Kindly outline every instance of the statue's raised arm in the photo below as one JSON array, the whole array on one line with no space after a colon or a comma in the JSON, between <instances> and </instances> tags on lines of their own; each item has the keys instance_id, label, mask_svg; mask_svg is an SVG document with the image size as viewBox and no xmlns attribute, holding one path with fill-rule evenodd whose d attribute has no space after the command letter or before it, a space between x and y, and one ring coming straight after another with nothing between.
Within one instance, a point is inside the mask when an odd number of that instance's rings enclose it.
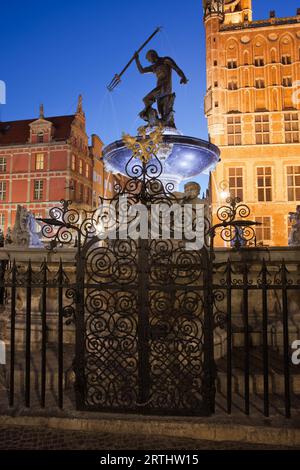
<instances>
[{"instance_id":1,"label":"statue's raised arm","mask_svg":"<svg viewBox=\"0 0 300 470\"><path fill-rule=\"evenodd\" d=\"M137 53L135 54L135 58L136 64L138 69L141 74L152 73L153 73L153 68L152 66L144 67L142 65L139 58L139 54Z\"/></svg>"}]
</instances>

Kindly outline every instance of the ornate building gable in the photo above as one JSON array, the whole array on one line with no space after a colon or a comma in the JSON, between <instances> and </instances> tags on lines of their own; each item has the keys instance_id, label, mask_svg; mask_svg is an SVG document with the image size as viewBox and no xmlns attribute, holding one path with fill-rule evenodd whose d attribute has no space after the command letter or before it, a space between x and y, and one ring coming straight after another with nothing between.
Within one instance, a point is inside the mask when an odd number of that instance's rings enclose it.
<instances>
[{"instance_id":1,"label":"ornate building gable","mask_svg":"<svg viewBox=\"0 0 300 470\"><path fill-rule=\"evenodd\" d=\"M252 0L224 0L224 10L225 16L224 23L227 24L248 22L252 22Z\"/></svg>"},{"instance_id":2,"label":"ornate building gable","mask_svg":"<svg viewBox=\"0 0 300 470\"><path fill-rule=\"evenodd\" d=\"M86 133L86 125L85 114L83 110L82 101L82 95L79 95L78 100L77 108L75 116L71 126L71 133L70 137L73 145L78 148L82 151L86 153L88 152L88 137Z\"/></svg>"},{"instance_id":3,"label":"ornate building gable","mask_svg":"<svg viewBox=\"0 0 300 470\"><path fill-rule=\"evenodd\" d=\"M44 107L41 103L40 108L39 120L38 119L29 124L30 128L30 132L29 143L35 144L38 143L45 143L50 142L53 136L53 123L45 119L44 114Z\"/></svg>"}]
</instances>

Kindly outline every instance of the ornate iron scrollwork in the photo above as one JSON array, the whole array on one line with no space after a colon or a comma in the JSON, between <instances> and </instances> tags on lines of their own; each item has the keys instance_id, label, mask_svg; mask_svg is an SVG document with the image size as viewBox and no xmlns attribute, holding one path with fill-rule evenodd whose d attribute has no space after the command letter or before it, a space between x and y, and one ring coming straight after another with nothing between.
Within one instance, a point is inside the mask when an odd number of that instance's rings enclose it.
<instances>
[{"instance_id":1,"label":"ornate iron scrollwork","mask_svg":"<svg viewBox=\"0 0 300 470\"><path fill-rule=\"evenodd\" d=\"M238 249L242 247L249 246L253 243L256 244L256 234L253 227L261 224L257 222L246 219L250 214L250 208L245 204L241 202L240 198L236 197L228 197L226 200L227 205L219 207L216 214L217 218L220 222L211 227L209 231L212 242L217 232L223 241L229 243L231 247Z\"/></svg>"},{"instance_id":2,"label":"ornate iron scrollwork","mask_svg":"<svg viewBox=\"0 0 300 470\"><path fill-rule=\"evenodd\" d=\"M99 208L92 211L77 211L70 201L62 201L61 206L52 209L42 229L43 234L55 246L77 245L76 272L76 286L68 288L66 296L71 303L66 309L65 316L69 316L75 310L77 337L75 368L77 379L77 393L81 394L78 401L80 408L98 410L136 410L155 413L159 412L177 414L208 414L210 409L208 389L210 381L207 351L211 348L205 325L206 305L204 301L208 266L208 253L206 245L199 251L185 251L185 240L165 239L101 239L98 229L104 226L118 235L122 229L120 196L126 196L126 205L142 204L149 211L151 206L162 203L169 208L174 203L183 204L183 200L174 194L172 184L163 184L159 178L162 172L162 166L155 154L156 136L152 137L155 145L147 147L147 158L131 158L126 165L127 179L122 187L116 184L114 197L109 200L100 197ZM112 218L109 210L113 208L116 219ZM208 221L206 221L206 234L208 237ZM146 134L138 139L148 139Z\"/></svg>"}]
</instances>

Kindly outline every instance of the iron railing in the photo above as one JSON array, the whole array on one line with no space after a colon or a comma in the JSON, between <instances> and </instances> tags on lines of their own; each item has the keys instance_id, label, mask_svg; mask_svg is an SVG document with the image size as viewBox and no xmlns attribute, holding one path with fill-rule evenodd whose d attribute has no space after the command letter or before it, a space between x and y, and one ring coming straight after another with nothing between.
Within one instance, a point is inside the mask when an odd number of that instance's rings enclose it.
<instances>
[{"instance_id":1,"label":"iron railing","mask_svg":"<svg viewBox=\"0 0 300 470\"><path fill-rule=\"evenodd\" d=\"M19 265L15 261L6 269L5 276L0 276L0 290L5 292L2 307L7 315L6 334L7 339L6 344L8 361L3 375L7 386L9 406L14 407L16 395L26 407L30 407L33 388L35 401L39 397L40 406L45 409L46 403L46 390L47 380L53 382L53 371L58 380L53 384L52 391L56 390L57 403L59 408L63 408L64 385L65 380L64 361L64 343L63 334L65 325L68 321L70 307L66 303L66 293L70 287L70 283L64 271L61 260L57 271L51 271L45 261L39 266L33 268L30 259L27 266ZM55 291L56 300L54 326L56 339L49 341L48 335L49 331L49 307L47 310L47 299L50 290ZM56 358L49 369L47 362L49 348L54 349ZM16 394L16 367L18 374L18 390ZM34 299L37 307L33 308Z\"/></svg>"},{"instance_id":2,"label":"iron railing","mask_svg":"<svg viewBox=\"0 0 300 470\"><path fill-rule=\"evenodd\" d=\"M240 395L244 403L243 408L246 415L250 415L251 403L253 409L259 407L257 398L261 398L263 415L269 417L271 407L274 415L274 409L283 407L285 416L289 419L293 405L298 410L300 403L300 368L292 363L292 343L300 332L296 327L290 307L300 309L300 274L298 262L270 261L261 258L259 249L255 252L258 258L253 260L253 251L245 249L243 255L247 260L236 260L228 258L227 262L214 264L213 291L215 323L223 329L226 346L223 357L216 361L219 371L218 381L222 370L226 375L226 386L225 395L227 412L231 413L234 405L233 401Z\"/></svg>"},{"instance_id":3,"label":"iron railing","mask_svg":"<svg viewBox=\"0 0 300 470\"><path fill-rule=\"evenodd\" d=\"M52 372L51 385L61 409L64 405L68 373L74 371L76 408L97 411L125 411L202 415L214 412L216 387L218 399L224 393L227 413L231 413L238 399L243 399L243 412L248 415L256 404L254 398L262 394L264 415L269 416L274 393L270 389L271 380L283 380L282 397L286 417L290 417L292 407L297 405L299 394L296 370L291 363L290 324L292 317L290 306L291 292L297 292L294 303L299 309L298 295L300 284L297 262L291 267L284 262L262 260L258 250L245 248L255 237L254 222L248 220L249 208L237 199L228 199L228 204L217 211L219 223L212 227L207 224L204 245L201 250L185 251L184 240L112 240L99 242L99 224L109 222L109 214L102 210L106 201L102 198L98 209L81 214L72 207L71 201L62 201L62 205L50 210L48 219L43 219L43 235L49 239L51 250L65 246L76 246L76 257L72 272L60 261L56 268L45 262L40 265L13 262L0 277L0 286L9 336L6 343L10 351L6 380L10 407L15 406L17 376L19 396L27 408L32 405L32 392L37 390L40 407L48 406L49 376ZM128 161L127 167L129 179L123 187L115 186L116 195L108 203L115 204L117 215L120 208L119 196L126 195L128 207L140 203L147 207L162 202L170 206L174 203L184 204L184 200L175 196L172 185L164 185L157 179L163 170L155 154L149 163ZM214 247L214 238L218 232L230 247L228 260L220 260ZM74 322L74 337L71 343L71 365L66 351L65 328ZM47 300L52 297L52 308ZM281 396L280 382L277 390ZM32 372L36 375L33 385ZM117 232L121 226L117 220ZM51 358L51 371L48 365Z\"/></svg>"},{"instance_id":4,"label":"iron railing","mask_svg":"<svg viewBox=\"0 0 300 470\"><path fill-rule=\"evenodd\" d=\"M282 410L287 418L291 416L293 408L298 410L300 399L300 368L291 363L292 343L297 337L297 330L293 315L297 314L298 298L300 306L300 273L297 261L273 261L261 259L260 249L256 250L257 259L249 259L249 250L245 249L242 254L245 259L235 259L234 252L230 252L230 258L225 262L216 259L212 266L211 277L211 286L204 284L200 290L203 301L212 305L213 322L211 328L215 338L215 359L211 353L216 365L216 375L211 377L211 387L217 386L217 405L221 396L226 400L226 413L233 413L243 400L243 411L247 416L258 409L267 417ZM6 368L6 384L9 407L22 403L27 407L37 406L36 398L42 408L49 405L48 387L50 382L59 408L63 408L66 380L66 375L64 330L74 316L73 300L76 296L77 288L76 279L66 275L62 261L56 272L44 262L40 267L29 262L26 269L14 262L6 270L5 277L0 276L0 289L5 291L4 304L7 317L7 331L9 335L6 342L8 357ZM54 323L47 302L50 290L58 308ZM164 331L153 330L153 334L168 339ZM38 310L34 311L32 301L40 297ZM39 325L40 337L35 339L37 321ZM50 369L47 364L51 355L52 361ZM49 320L55 333L49 331ZM23 330L20 337L20 320ZM216 337L222 338L217 345ZM19 341L23 345L20 352ZM69 346L74 352L74 344ZM18 387L16 391L16 374Z\"/></svg>"}]
</instances>

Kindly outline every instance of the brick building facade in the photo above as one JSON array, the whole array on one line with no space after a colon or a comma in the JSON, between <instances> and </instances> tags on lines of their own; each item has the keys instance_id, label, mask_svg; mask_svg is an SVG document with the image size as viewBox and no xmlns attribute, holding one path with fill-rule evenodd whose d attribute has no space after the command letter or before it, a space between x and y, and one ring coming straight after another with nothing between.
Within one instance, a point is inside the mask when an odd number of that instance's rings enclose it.
<instances>
[{"instance_id":1,"label":"brick building facade","mask_svg":"<svg viewBox=\"0 0 300 470\"><path fill-rule=\"evenodd\" d=\"M204 0L204 18L206 33L206 46L207 90L205 100L205 111L208 121L210 140L221 148L221 160L211 177L212 210L214 215L228 193L238 196L251 207L251 218L263 223L257 230L257 242L266 245L287 245L290 227L287 212L295 210L296 205L300 203L300 146L299 142L300 118L300 73L300 8L293 17L277 18L274 11L270 11L270 18L258 21L252 21L252 0ZM219 245L224 243L219 240Z\"/></svg>"},{"instance_id":2,"label":"brick building facade","mask_svg":"<svg viewBox=\"0 0 300 470\"><path fill-rule=\"evenodd\" d=\"M0 227L5 233L9 226L13 226L18 203L23 205L35 215L42 217L47 216L49 209L58 203L62 199L71 199L76 208L89 210L96 207L98 203L98 197L106 192L108 198L113 194L113 182L118 180L118 176L112 176L105 172L102 157L102 143L98 136L93 136L90 147L86 130L85 116L82 106L82 99L80 95L75 115L52 117L45 117L43 107L41 105L39 119L5 122L0 122Z\"/></svg>"}]
</instances>

